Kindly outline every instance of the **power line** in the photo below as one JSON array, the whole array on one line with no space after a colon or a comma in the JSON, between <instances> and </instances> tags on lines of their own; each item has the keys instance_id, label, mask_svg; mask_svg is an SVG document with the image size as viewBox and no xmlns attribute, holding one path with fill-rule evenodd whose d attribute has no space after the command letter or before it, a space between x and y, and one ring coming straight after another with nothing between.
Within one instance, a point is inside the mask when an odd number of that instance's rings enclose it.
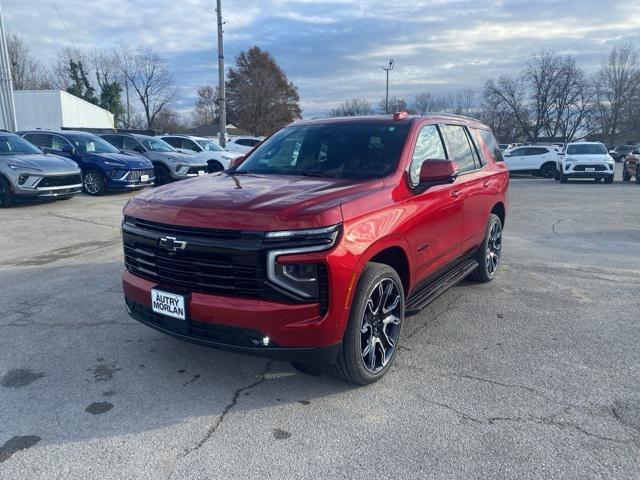
<instances>
[{"instance_id":1,"label":"power line","mask_svg":"<svg viewBox=\"0 0 640 480\"><path fill-rule=\"evenodd\" d=\"M60 21L68 37L71 44L77 49L77 47L71 36L69 31L59 10L54 0L50 0L53 6L56 11Z\"/></svg>"}]
</instances>

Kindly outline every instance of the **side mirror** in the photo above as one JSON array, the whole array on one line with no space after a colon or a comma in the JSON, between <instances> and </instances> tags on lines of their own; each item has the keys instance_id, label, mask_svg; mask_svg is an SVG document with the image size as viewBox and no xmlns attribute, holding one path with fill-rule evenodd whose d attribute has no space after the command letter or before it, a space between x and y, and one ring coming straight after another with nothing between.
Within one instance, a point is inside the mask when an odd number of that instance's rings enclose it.
<instances>
[{"instance_id":1,"label":"side mirror","mask_svg":"<svg viewBox=\"0 0 640 480\"><path fill-rule=\"evenodd\" d=\"M201 152L202 150L201 148L196 145L192 147L192 150L196 152Z\"/></svg>"},{"instance_id":2,"label":"side mirror","mask_svg":"<svg viewBox=\"0 0 640 480\"><path fill-rule=\"evenodd\" d=\"M60 151L68 154L75 155L76 153L76 148L66 144L61 146Z\"/></svg>"},{"instance_id":3,"label":"side mirror","mask_svg":"<svg viewBox=\"0 0 640 480\"><path fill-rule=\"evenodd\" d=\"M459 174L459 170L456 161L439 159L428 159L423 162L421 167L418 188L425 190L430 187L437 185L450 184L455 181Z\"/></svg>"},{"instance_id":4,"label":"side mirror","mask_svg":"<svg viewBox=\"0 0 640 480\"><path fill-rule=\"evenodd\" d=\"M145 153L145 149L141 146L137 145L134 149L135 152L140 153Z\"/></svg>"}]
</instances>

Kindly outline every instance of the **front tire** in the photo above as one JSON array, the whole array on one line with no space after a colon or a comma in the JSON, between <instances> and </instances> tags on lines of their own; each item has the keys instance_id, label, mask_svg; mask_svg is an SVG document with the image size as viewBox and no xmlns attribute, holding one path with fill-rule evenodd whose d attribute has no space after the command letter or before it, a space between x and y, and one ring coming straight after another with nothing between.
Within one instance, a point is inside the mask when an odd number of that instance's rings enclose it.
<instances>
[{"instance_id":1,"label":"front tire","mask_svg":"<svg viewBox=\"0 0 640 480\"><path fill-rule=\"evenodd\" d=\"M84 174L83 179L83 188L86 193L92 196L98 196L103 195L106 191L106 182L102 174L96 170L89 170Z\"/></svg>"},{"instance_id":2,"label":"front tire","mask_svg":"<svg viewBox=\"0 0 640 480\"><path fill-rule=\"evenodd\" d=\"M154 166L155 174L155 186L159 186L167 184L171 182L171 176L169 170L163 165L158 164Z\"/></svg>"},{"instance_id":3,"label":"front tire","mask_svg":"<svg viewBox=\"0 0 640 480\"><path fill-rule=\"evenodd\" d=\"M499 217L495 214L491 214L489 220L484 240L477 252L476 256L479 266L475 271L470 274L469 278L476 281L485 283L493 280L497 272L500 263L502 247L502 223Z\"/></svg>"},{"instance_id":4,"label":"front tire","mask_svg":"<svg viewBox=\"0 0 640 480\"><path fill-rule=\"evenodd\" d=\"M336 364L329 367L331 373L350 382L366 385L376 382L388 372L395 358L400 339L402 321L404 320L405 296L401 280L397 272L387 265L369 262L363 271L351 307L349 320Z\"/></svg>"},{"instance_id":5,"label":"front tire","mask_svg":"<svg viewBox=\"0 0 640 480\"><path fill-rule=\"evenodd\" d=\"M622 179L624 182L628 182L631 180L632 176L628 171L627 169L627 165L625 164L623 164L622 175Z\"/></svg>"},{"instance_id":6,"label":"front tire","mask_svg":"<svg viewBox=\"0 0 640 480\"><path fill-rule=\"evenodd\" d=\"M560 176L560 182L564 184L566 184L568 181L568 177L561 173Z\"/></svg>"},{"instance_id":7,"label":"front tire","mask_svg":"<svg viewBox=\"0 0 640 480\"><path fill-rule=\"evenodd\" d=\"M640 163L636 164L636 176L635 181L636 179L636 184L640 185Z\"/></svg>"},{"instance_id":8,"label":"front tire","mask_svg":"<svg viewBox=\"0 0 640 480\"><path fill-rule=\"evenodd\" d=\"M0 208L7 208L11 207L14 203L14 195L12 191L9 183L4 177L0 176Z\"/></svg>"},{"instance_id":9,"label":"front tire","mask_svg":"<svg viewBox=\"0 0 640 480\"><path fill-rule=\"evenodd\" d=\"M215 173L220 172L224 170L224 168L221 163L216 160L211 160L209 161L208 162L208 173Z\"/></svg>"},{"instance_id":10,"label":"front tire","mask_svg":"<svg viewBox=\"0 0 640 480\"><path fill-rule=\"evenodd\" d=\"M606 177L605 176L604 183L607 184L612 184L614 180L614 175L610 175Z\"/></svg>"}]
</instances>

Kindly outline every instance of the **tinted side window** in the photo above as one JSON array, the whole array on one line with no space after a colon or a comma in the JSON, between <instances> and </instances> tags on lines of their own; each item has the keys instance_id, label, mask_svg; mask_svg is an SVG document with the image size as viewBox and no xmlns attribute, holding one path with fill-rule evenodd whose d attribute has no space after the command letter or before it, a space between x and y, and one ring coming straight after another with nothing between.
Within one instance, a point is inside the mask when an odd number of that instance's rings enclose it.
<instances>
[{"instance_id":1,"label":"tinted side window","mask_svg":"<svg viewBox=\"0 0 640 480\"><path fill-rule=\"evenodd\" d=\"M444 125L443 129L448 141L451 159L456 162L461 173L472 171L476 169L476 166L474 158L475 157L464 127L456 125Z\"/></svg>"},{"instance_id":2,"label":"tinted side window","mask_svg":"<svg viewBox=\"0 0 640 480\"><path fill-rule=\"evenodd\" d=\"M543 155L549 152L548 151L546 148L530 148L528 154L531 155Z\"/></svg>"},{"instance_id":3,"label":"tinted side window","mask_svg":"<svg viewBox=\"0 0 640 480\"><path fill-rule=\"evenodd\" d=\"M427 125L422 128L417 139L409 172L411 185L417 185L419 182L420 170L425 160L432 159L445 159L447 158L438 127L435 125Z\"/></svg>"},{"instance_id":4,"label":"tinted side window","mask_svg":"<svg viewBox=\"0 0 640 480\"><path fill-rule=\"evenodd\" d=\"M480 168L486 164L486 162L480 157L477 146L476 145L473 137L468 129L465 129L472 152L473 155L476 168Z\"/></svg>"},{"instance_id":5,"label":"tinted side window","mask_svg":"<svg viewBox=\"0 0 640 480\"><path fill-rule=\"evenodd\" d=\"M23 136L24 139L28 141L34 145L41 148L52 148L51 143L51 136L46 134L34 134L30 133Z\"/></svg>"},{"instance_id":6,"label":"tinted side window","mask_svg":"<svg viewBox=\"0 0 640 480\"><path fill-rule=\"evenodd\" d=\"M56 150L61 150L63 146L67 146L67 147L71 146L69 142L64 138L58 135L49 135L51 143L52 148Z\"/></svg>"},{"instance_id":7,"label":"tinted side window","mask_svg":"<svg viewBox=\"0 0 640 480\"><path fill-rule=\"evenodd\" d=\"M142 150L142 148L140 144L134 139L130 137L124 137L123 148L126 150L136 151L136 149L141 150Z\"/></svg>"},{"instance_id":8,"label":"tinted side window","mask_svg":"<svg viewBox=\"0 0 640 480\"><path fill-rule=\"evenodd\" d=\"M201 150L194 141L184 138L182 139L181 140L181 148L186 149L197 151L201 151Z\"/></svg>"},{"instance_id":9,"label":"tinted side window","mask_svg":"<svg viewBox=\"0 0 640 480\"><path fill-rule=\"evenodd\" d=\"M248 139L240 139L235 142L236 143L239 145L250 147L252 147L259 143L259 141L258 140Z\"/></svg>"},{"instance_id":10,"label":"tinted side window","mask_svg":"<svg viewBox=\"0 0 640 480\"><path fill-rule=\"evenodd\" d=\"M528 149L526 148L519 148L515 149L510 152L510 156L517 157L522 156L526 156L527 154Z\"/></svg>"},{"instance_id":11,"label":"tinted side window","mask_svg":"<svg viewBox=\"0 0 640 480\"><path fill-rule=\"evenodd\" d=\"M168 143L175 148L182 148L181 138L169 137L164 137L161 139Z\"/></svg>"},{"instance_id":12,"label":"tinted side window","mask_svg":"<svg viewBox=\"0 0 640 480\"><path fill-rule=\"evenodd\" d=\"M102 138L118 148L123 148L123 138L119 136L111 135L107 135L102 137Z\"/></svg>"},{"instance_id":13,"label":"tinted side window","mask_svg":"<svg viewBox=\"0 0 640 480\"><path fill-rule=\"evenodd\" d=\"M494 161L499 162L504 161L500 147L491 131L483 130L476 130L476 135L480 136L481 142L478 144L483 144L485 145L480 147L481 153L485 153L484 146L489 150L489 152L492 156Z\"/></svg>"}]
</instances>

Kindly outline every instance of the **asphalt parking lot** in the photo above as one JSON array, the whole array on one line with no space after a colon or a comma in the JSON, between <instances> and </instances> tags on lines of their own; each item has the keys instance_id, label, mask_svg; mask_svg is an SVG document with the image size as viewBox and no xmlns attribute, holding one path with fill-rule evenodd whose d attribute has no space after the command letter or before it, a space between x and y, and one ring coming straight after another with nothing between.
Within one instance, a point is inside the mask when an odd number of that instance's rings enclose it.
<instances>
[{"instance_id":1,"label":"asphalt parking lot","mask_svg":"<svg viewBox=\"0 0 640 480\"><path fill-rule=\"evenodd\" d=\"M126 314L119 281L123 267L119 228L121 210L129 195L87 198L0 210L0 479L316 478L639 478L640 462L640 186L621 183L619 170L614 185L522 178L512 179L502 269L493 283L480 285L466 282L447 292L419 315L406 319L401 350L392 371L380 383L358 388L327 376L318 378L302 375L285 363L216 351L175 340L138 324Z\"/></svg>"}]
</instances>

